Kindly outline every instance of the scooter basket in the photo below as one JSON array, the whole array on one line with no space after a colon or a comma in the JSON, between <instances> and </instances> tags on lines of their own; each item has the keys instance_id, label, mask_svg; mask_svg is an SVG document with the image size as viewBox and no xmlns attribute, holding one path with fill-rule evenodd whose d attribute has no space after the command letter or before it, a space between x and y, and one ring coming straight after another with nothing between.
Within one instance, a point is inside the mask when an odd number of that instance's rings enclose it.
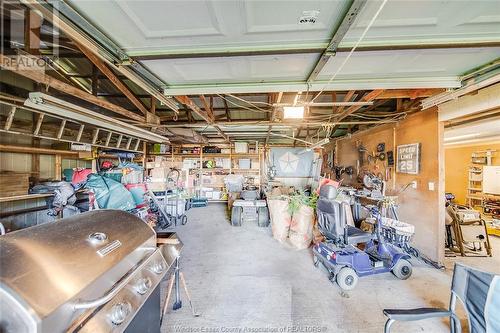
<instances>
[{"instance_id":1,"label":"scooter basket","mask_svg":"<svg viewBox=\"0 0 500 333\"><path fill-rule=\"evenodd\" d=\"M383 237L388 241L394 244L398 244L400 245L405 244L411 242L413 236L415 231L413 225L400 221L388 218L382 218L382 228L381 232Z\"/></svg>"}]
</instances>

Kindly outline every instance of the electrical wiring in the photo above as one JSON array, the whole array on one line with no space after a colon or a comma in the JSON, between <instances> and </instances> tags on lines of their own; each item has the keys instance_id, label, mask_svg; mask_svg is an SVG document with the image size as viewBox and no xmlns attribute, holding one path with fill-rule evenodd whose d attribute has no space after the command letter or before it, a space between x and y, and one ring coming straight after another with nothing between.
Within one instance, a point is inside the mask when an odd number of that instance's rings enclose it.
<instances>
[{"instance_id":1,"label":"electrical wiring","mask_svg":"<svg viewBox=\"0 0 500 333\"><path fill-rule=\"evenodd\" d=\"M334 74L318 93L315 96L311 101L312 102L313 102L323 93L326 88L336 77L343 68L354 52L364 38L367 33L384 7L388 0L383 0L377 11L368 24L358 40L354 46L350 51L347 56L338 68Z\"/></svg>"},{"instance_id":2,"label":"electrical wiring","mask_svg":"<svg viewBox=\"0 0 500 333\"><path fill-rule=\"evenodd\" d=\"M265 102L253 101L253 102L245 100L246 99L241 98L231 94L228 94L226 95L236 99L249 104L255 106L255 104L261 104L269 106L273 106L272 104Z\"/></svg>"},{"instance_id":3,"label":"electrical wiring","mask_svg":"<svg viewBox=\"0 0 500 333\"><path fill-rule=\"evenodd\" d=\"M271 110L267 110L254 106L256 109L252 109L248 107L241 105L230 100L219 94L216 95L218 96L227 102L239 108L244 109L248 111L265 113L269 113L272 112ZM251 104L250 102L247 103ZM240 99L239 97L238 99Z\"/></svg>"}]
</instances>

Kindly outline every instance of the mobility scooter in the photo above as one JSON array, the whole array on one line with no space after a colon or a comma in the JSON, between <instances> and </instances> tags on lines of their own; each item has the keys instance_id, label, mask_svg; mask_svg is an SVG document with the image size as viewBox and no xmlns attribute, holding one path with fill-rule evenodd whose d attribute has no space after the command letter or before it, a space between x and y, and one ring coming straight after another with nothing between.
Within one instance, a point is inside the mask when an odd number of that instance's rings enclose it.
<instances>
[{"instance_id":1,"label":"mobility scooter","mask_svg":"<svg viewBox=\"0 0 500 333\"><path fill-rule=\"evenodd\" d=\"M347 223L347 210L351 208L348 203L337 201L337 189L329 185L320 187L320 197L317 204L318 226L320 231L325 237L327 241L317 244L313 247L314 261L315 267L322 263L330 273L330 280L337 283L342 290L346 291L354 289L360 277L377 274L391 272L398 278L404 280L410 277L412 273L412 266L409 261L410 257L398 245L409 242L414 231L412 225L389 219L383 224L380 210L384 207L371 207L370 212L375 219L374 232L366 232ZM364 244L364 250L359 249L357 244Z\"/></svg>"}]
</instances>

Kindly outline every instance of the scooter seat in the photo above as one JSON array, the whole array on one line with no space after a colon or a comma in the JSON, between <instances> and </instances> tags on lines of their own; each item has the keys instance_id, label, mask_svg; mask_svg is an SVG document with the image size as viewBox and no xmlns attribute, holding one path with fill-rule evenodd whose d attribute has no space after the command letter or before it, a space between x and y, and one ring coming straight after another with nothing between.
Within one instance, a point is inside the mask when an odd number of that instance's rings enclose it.
<instances>
[{"instance_id":1,"label":"scooter seat","mask_svg":"<svg viewBox=\"0 0 500 333\"><path fill-rule=\"evenodd\" d=\"M373 234L352 226L346 226L346 230L347 244L351 245L368 242L373 239Z\"/></svg>"}]
</instances>

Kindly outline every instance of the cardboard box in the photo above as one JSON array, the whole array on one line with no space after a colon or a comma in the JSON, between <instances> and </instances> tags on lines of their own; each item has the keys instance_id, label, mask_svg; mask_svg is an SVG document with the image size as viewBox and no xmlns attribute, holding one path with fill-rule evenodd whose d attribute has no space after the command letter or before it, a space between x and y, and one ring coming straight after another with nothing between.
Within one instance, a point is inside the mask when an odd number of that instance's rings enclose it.
<instances>
[{"instance_id":1,"label":"cardboard box","mask_svg":"<svg viewBox=\"0 0 500 333\"><path fill-rule=\"evenodd\" d=\"M246 142L236 142L234 143L235 147L235 153L240 153L244 154L248 153L248 143Z\"/></svg>"}]
</instances>

